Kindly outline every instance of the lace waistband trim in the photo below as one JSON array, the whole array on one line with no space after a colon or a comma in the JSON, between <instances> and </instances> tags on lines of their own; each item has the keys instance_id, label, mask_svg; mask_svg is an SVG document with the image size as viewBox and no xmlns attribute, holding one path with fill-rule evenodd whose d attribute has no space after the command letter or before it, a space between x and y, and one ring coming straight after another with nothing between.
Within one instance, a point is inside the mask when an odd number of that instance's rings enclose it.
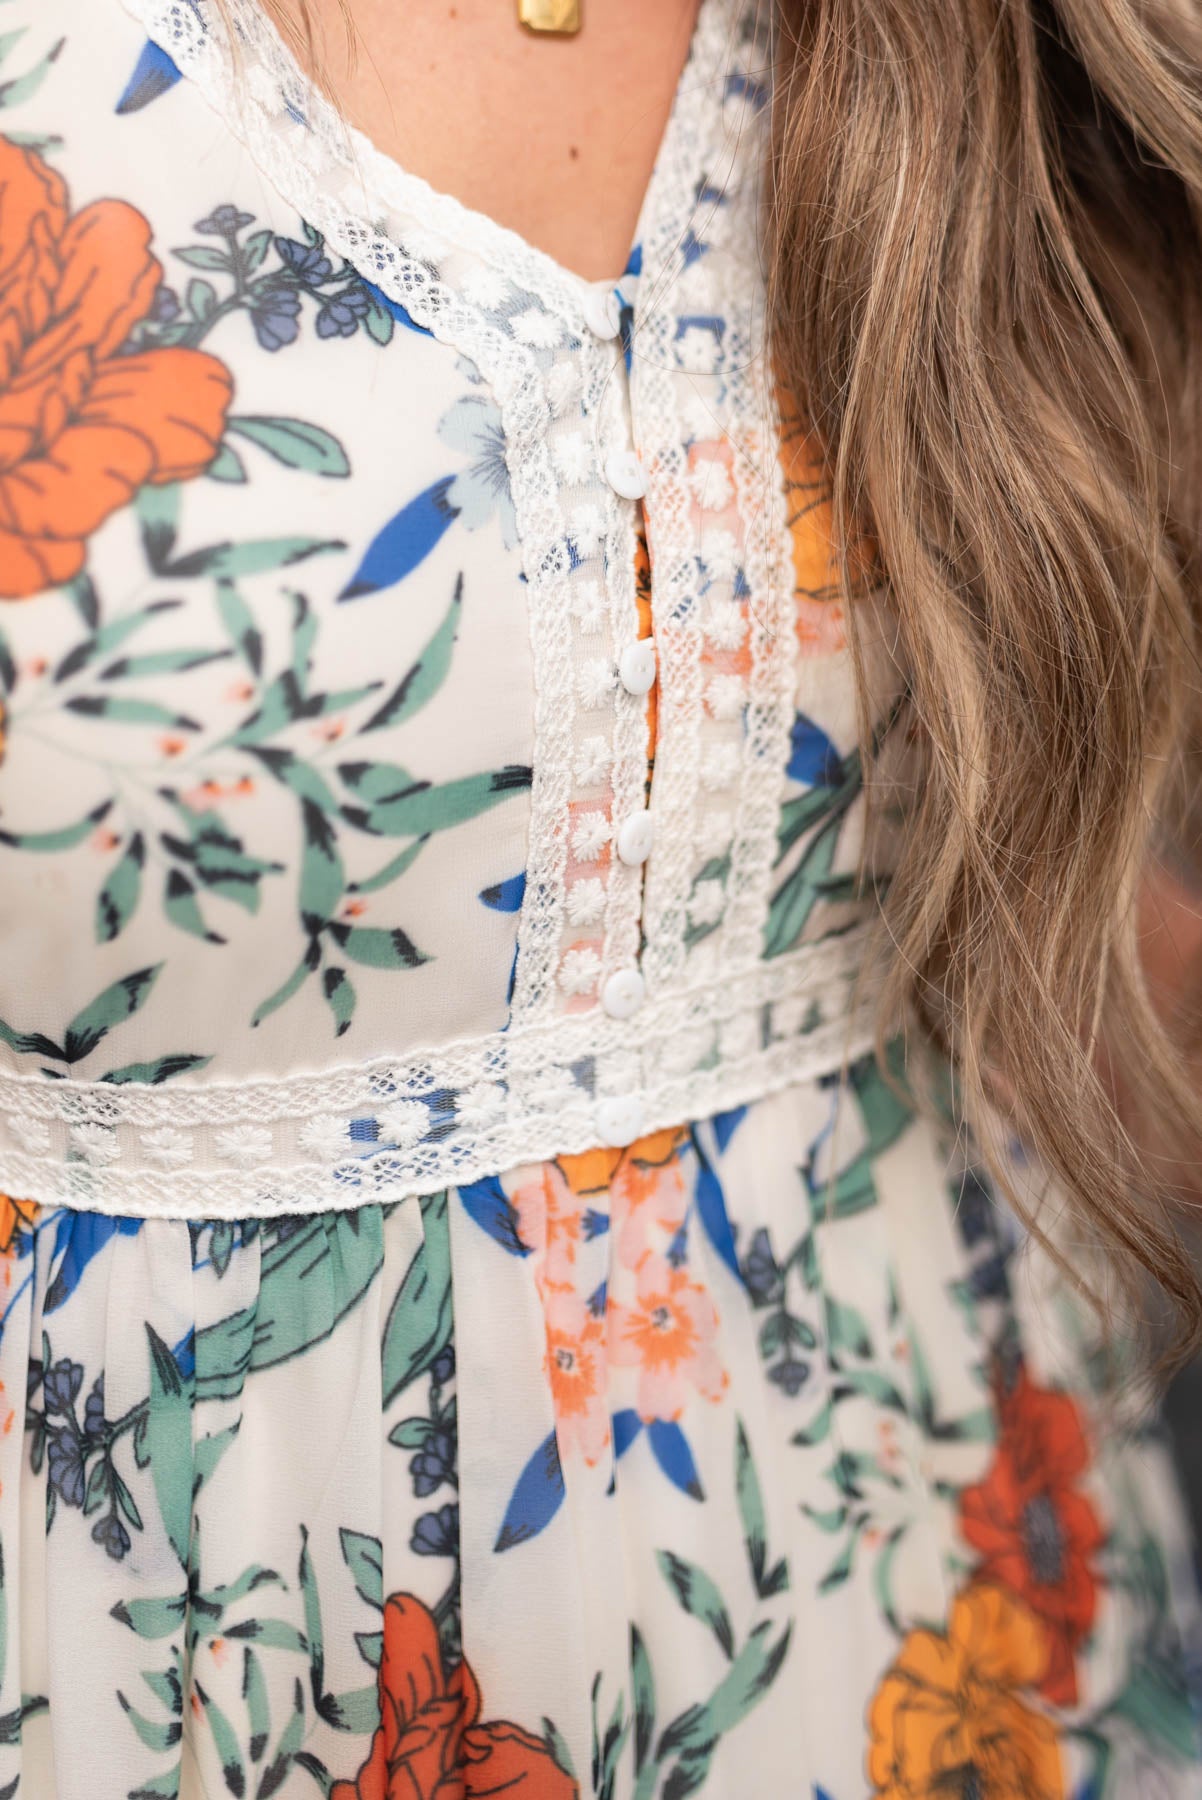
<instances>
[{"instance_id":1,"label":"lace waistband trim","mask_svg":"<svg viewBox=\"0 0 1202 1800\"><path fill-rule=\"evenodd\" d=\"M781 1087L826 1075L871 1046L874 1030L872 980L865 974L866 926L725 979L661 995L632 1020L598 1022L595 1012L453 1045L401 1064L384 1061L276 1080L152 1085L61 1081L25 1074L0 1076L0 1189L23 1200L115 1214L203 1219L263 1217L386 1202L486 1178L523 1164L621 1142L752 1102Z\"/></svg>"}]
</instances>

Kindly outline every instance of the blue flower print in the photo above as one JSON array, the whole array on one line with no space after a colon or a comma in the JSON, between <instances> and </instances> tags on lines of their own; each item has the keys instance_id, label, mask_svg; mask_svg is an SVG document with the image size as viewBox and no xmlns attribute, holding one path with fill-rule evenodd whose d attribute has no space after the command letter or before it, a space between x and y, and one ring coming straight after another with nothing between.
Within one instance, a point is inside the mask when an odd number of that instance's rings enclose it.
<instances>
[{"instance_id":1,"label":"blue flower print","mask_svg":"<svg viewBox=\"0 0 1202 1800\"><path fill-rule=\"evenodd\" d=\"M447 1503L434 1512L420 1516L414 1526L411 1541L412 1548L417 1554L439 1556L453 1556L457 1554L459 1539L459 1509L457 1504Z\"/></svg>"},{"instance_id":2,"label":"blue flower print","mask_svg":"<svg viewBox=\"0 0 1202 1800\"><path fill-rule=\"evenodd\" d=\"M84 1461L79 1440L70 1426L63 1426L49 1433L47 1440L47 1472L50 1485L67 1506L79 1507L83 1504L85 1489Z\"/></svg>"},{"instance_id":3,"label":"blue flower print","mask_svg":"<svg viewBox=\"0 0 1202 1800\"><path fill-rule=\"evenodd\" d=\"M333 272L332 262L324 252L320 241L308 244L283 236L275 236L274 245L283 263L296 277L307 285L318 285L329 279Z\"/></svg>"},{"instance_id":4,"label":"blue flower print","mask_svg":"<svg viewBox=\"0 0 1202 1800\"><path fill-rule=\"evenodd\" d=\"M460 397L439 422L439 436L443 443L472 459L468 467L452 478L447 499L470 531L484 527L496 511L506 548L512 549L517 544L517 529L505 452L505 439L499 407L481 393Z\"/></svg>"},{"instance_id":5,"label":"blue flower print","mask_svg":"<svg viewBox=\"0 0 1202 1800\"><path fill-rule=\"evenodd\" d=\"M255 296L251 310L252 323L257 340L264 349L274 351L295 342L299 332L300 296L294 288L270 285L261 287Z\"/></svg>"},{"instance_id":6,"label":"blue flower print","mask_svg":"<svg viewBox=\"0 0 1202 1800\"><path fill-rule=\"evenodd\" d=\"M46 1411L50 1413L69 1414L80 1389L84 1372L82 1366L67 1359L61 1359L46 1372L43 1389Z\"/></svg>"},{"instance_id":7,"label":"blue flower print","mask_svg":"<svg viewBox=\"0 0 1202 1800\"><path fill-rule=\"evenodd\" d=\"M196 222L193 228L199 232L214 235L230 236L253 221L253 215L242 211L228 203L223 203L214 208L212 212L203 219Z\"/></svg>"},{"instance_id":8,"label":"blue flower print","mask_svg":"<svg viewBox=\"0 0 1202 1800\"><path fill-rule=\"evenodd\" d=\"M372 300L364 287L352 285L327 300L317 314L315 326L318 337L327 338L334 336L351 337L371 309Z\"/></svg>"}]
</instances>

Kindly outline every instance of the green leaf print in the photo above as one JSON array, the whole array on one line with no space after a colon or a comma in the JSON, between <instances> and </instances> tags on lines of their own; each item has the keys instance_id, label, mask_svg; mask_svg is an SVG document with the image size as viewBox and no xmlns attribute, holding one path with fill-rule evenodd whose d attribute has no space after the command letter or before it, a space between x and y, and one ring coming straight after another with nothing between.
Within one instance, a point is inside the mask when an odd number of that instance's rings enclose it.
<instances>
[{"instance_id":1,"label":"green leaf print","mask_svg":"<svg viewBox=\"0 0 1202 1800\"><path fill-rule=\"evenodd\" d=\"M227 419L227 430L245 438L286 466L329 477L344 477L350 474L350 465L343 447L331 433L318 426L299 419L250 415L239 415Z\"/></svg>"},{"instance_id":2,"label":"green leaf print","mask_svg":"<svg viewBox=\"0 0 1202 1800\"><path fill-rule=\"evenodd\" d=\"M328 932L349 959L363 966L386 969L415 968L431 960L414 945L405 932L399 928L384 928L351 926L341 922L330 922Z\"/></svg>"},{"instance_id":3,"label":"green leaf print","mask_svg":"<svg viewBox=\"0 0 1202 1800\"><path fill-rule=\"evenodd\" d=\"M348 892L362 894L377 891L397 880L410 868L429 839L423 836L413 842L386 863L372 876L349 884Z\"/></svg>"},{"instance_id":4,"label":"green leaf print","mask_svg":"<svg viewBox=\"0 0 1202 1800\"><path fill-rule=\"evenodd\" d=\"M278 1365L328 1337L345 1315L361 1300L382 1265L381 1215L373 1208L363 1208L310 1217L287 1237L268 1237L262 1252L260 1286L256 1303L198 1330L195 1340L197 1398L237 1397L247 1371Z\"/></svg>"},{"instance_id":5,"label":"green leaf print","mask_svg":"<svg viewBox=\"0 0 1202 1800\"><path fill-rule=\"evenodd\" d=\"M309 1652L311 1686L315 1706L320 1710L324 1684L324 1638L319 1598L314 1570L308 1548L308 1530L302 1524L298 1571L298 1579L304 1605L305 1633Z\"/></svg>"},{"instance_id":6,"label":"green leaf print","mask_svg":"<svg viewBox=\"0 0 1202 1800\"><path fill-rule=\"evenodd\" d=\"M787 1626L775 1643L770 1642L771 1626L767 1620L755 1626L726 1676L703 1706L692 1709L667 1728L658 1748L659 1756L709 1750L719 1738L733 1729L754 1707L776 1678L787 1654L792 1629Z\"/></svg>"},{"instance_id":7,"label":"green leaf print","mask_svg":"<svg viewBox=\"0 0 1202 1800\"><path fill-rule=\"evenodd\" d=\"M117 1697L141 1742L150 1750L161 1753L179 1744L182 1733L182 1726L178 1720L154 1721L139 1712L119 1690Z\"/></svg>"},{"instance_id":8,"label":"green leaf print","mask_svg":"<svg viewBox=\"0 0 1202 1800\"><path fill-rule=\"evenodd\" d=\"M221 1766L227 1789L231 1794L242 1795L246 1790L246 1773L237 1734L221 1707L207 1692L198 1680L193 1685L196 1696L204 1708L206 1722L212 1734L214 1747Z\"/></svg>"},{"instance_id":9,"label":"green leaf print","mask_svg":"<svg viewBox=\"0 0 1202 1800\"><path fill-rule=\"evenodd\" d=\"M146 1322L146 1330L151 1359L149 1403L145 1429L145 1444L160 1514L169 1539L183 1565L187 1563L192 1513L193 1475L190 1395L171 1351Z\"/></svg>"},{"instance_id":10,"label":"green leaf print","mask_svg":"<svg viewBox=\"0 0 1202 1800\"><path fill-rule=\"evenodd\" d=\"M270 1713L268 1692L260 1660L249 1646L245 1648L242 1692L247 1707L249 1730L248 1753L252 1763L258 1763L265 1753L270 1733Z\"/></svg>"},{"instance_id":11,"label":"green leaf print","mask_svg":"<svg viewBox=\"0 0 1202 1800\"><path fill-rule=\"evenodd\" d=\"M321 946L315 941L311 941L307 947L301 961L282 985L256 1008L251 1020L252 1027L256 1027L293 997L316 968L321 964Z\"/></svg>"},{"instance_id":12,"label":"green leaf print","mask_svg":"<svg viewBox=\"0 0 1202 1800\"><path fill-rule=\"evenodd\" d=\"M177 868L167 870L164 883L163 904L164 916L177 928L206 942L219 945L225 942L224 938L208 928L199 908L193 883Z\"/></svg>"},{"instance_id":13,"label":"green leaf print","mask_svg":"<svg viewBox=\"0 0 1202 1800\"><path fill-rule=\"evenodd\" d=\"M16 76L0 82L0 110L16 106L33 96L62 50L65 39L59 38L36 63L21 76ZM6 34L0 42L0 61L5 60L9 52L25 34L25 27Z\"/></svg>"},{"instance_id":14,"label":"green leaf print","mask_svg":"<svg viewBox=\"0 0 1202 1800\"><path fill-rule=\"evenodd\" d=\"M631 1625L631 1676L635 1735L634 1752L636 1773L642 1770L650 1751L654 1735L656 1706L654 1680L650 1662L643 1640L636 1626Z\"/></svg>"},{"instance_id":15,"label":"green leaf print","mask_svg":"<svg viewBox=\"0 0 1202 1800\"><path fill-rule=\"evenodd\" d=\"M736 1424L736 1455L735 1459L736 1493L750 1567L757 1594L761 1598L771 1597L789 1586L788 1566L783 1557L769 1570L765 1519L761 1490L743 1423L740 1419Z\"/></svg>"},{"instance_id":16,"label":"green leaf print","mask_svg":"<svg viewBox=\"0 0 1202 1800\"><path fill-rule=\"evenodd\" d=\"M349 763L339 766L339 774L350 790L369 801L366 807L344 806L342 815L356 827L379 836L421 836L462 824L531 785L532 769L516 765L439 784L413 780L405 771L385 764Z\"/></svg>"},{"instance_id":17,"label":"green leaf print","mask_svg":"<svg viewBox=\"0 0 1202 1800\"><path fill-rule=\"evenodd\" d=\"M135 725L155 725L176 730L197 731L201 729L200 722L189 715L176 712L156 702L142 699L89 694L74 696L63 702L66 710L86 717L100 717L114 722Z\"/></svg>"},{"instance_id":18,"label":"green leaf print","mask_svg":"<svg viewBox=\"0 0 1202 1800\"><path fill-rule=\"evenodd\" d=\"M339 1533L342 1552L358 1593L371 1606L381 1610L384 1603L381 1540L375 1537L343 1527Z\"/></svg>"},{"instance_id":19,"label":"green leaf print","mask_svg":"<svg viewBox=\"0 0 1202 1800\"><path fill-rule=\"evenodd\" d=\"M165 1055L151 1061L128 1064L100 1075L98 1079L109 1084L135 1083L156 1085L181 1074L194 1072L206 1066L212 1060L210 1056L181 1053Z\"/></svg>"},{"instance_id":20,"label":"green leaf print","mask_svg":"<svg viewBox=\"0 0 1202 1800\"><path fill-rule=\"evenodd\" d=\"M239 456L231 446L223 441L219 446L216 454L207 466L205 473L209 479L236 485L247 482L246 470Z\"/></svg>"},{"instance_id":21,"label":"green leaf print","mask_svg":"<svg viewBox=\"0 0 1202 1800\"><path fill-rule=\"evenodd\" d=\"M346 547L342 541L295 536L290 537L211 545L186 554L171 562L162 572L175 578L206 576L218 579L258 574L296 565L314 556L341 550Z\"/></svg>"},{"instance_id":22,"label":"green leaf print","mask_svg":"<svg viewBox=\"0 0 1202 1800\"><path fill-rule=\"evenodd\" d=\"M830 820L815 836L798 865L782 882L772 897L764 939L764 956L777 957L795 947L801 938L812 911L825 895L838 845L842 820L841 815Z\"/></svg>"},{"instance_id":23,"label":"green leaf print","mask_svg":"<svg viewBox=\"0 0 1202 1800\"><path fill-rule=\"evenodd\" d=\"M53 678L56 683L64 682L119 647L157 616L176 610L181 604L179 600L168 599L151 602L102 626L95 621L88 635L72 646L56 667Z\"/></svg>"},{"instance_id":24,"label":"green leaf print","mask_svg":"<svg viewBox=\"0 0 1202 1800\"><path fill-rule=\"evenodd\" d=\"M224 578L216 583L217 606L223 623L234 645L256 677L261 673L263 645L262 635L245 601L231 580Z\"/></svg>"},{"instance_id":25,"label":"green leaf print","mask_svg":"<svg viewBox=\"0 0 1202 1800\"><path fill-rule=\"evenodd\" d=\"M100 671L100 679L142 678L156 675L187 672L214 662L228 660L230 652L224 649L213 650L194 647L119 658Z\"/></svg>"},{"instance_id":26,"label":"green leaf print","mask_svg":"<svg viewBox=\"0 0 1202 1800\"><path fill-rule=\"evenodd\" d=\"M388 1406L414 1381L428 1370L453 1337L453 1319L448 1194L445 1190L422 1199L423 1240L395 1294L385 1326L382 1344L383 1405Z\"/></svg>"},{"instance_id":27,"label":"green leaf print","mask_svg":"<svg viewBox=\"0 0 1202 1800\"><path fill-rule=\"evenodd\" d=\"M176 481L159 485L147 484L137 492L135 504L145 555L152 572L161 573L166 567L177 538L182 484Z\"/></svg>"},{"instance_id":28,"label":"green leaf print","mask_svg":"<svg viewBox=\"0 0 1202 1800\"><path fill-rule=\"evenodd\" d=\"M463 576L460 572L446 615L418 658L379 710L370 717L362 729L363 733L402 723L422 708L439 690L448 674L462 612Z\"/></svg>"},{"instance_id":29,"label":"green leaf print","mask_svg":"<svg viewBox=\"0 0 1202 1800\"><path fill-rule=\"evenodd\" d=\"M656 1553L658 1565L685 1611L709 1626L728 1660L734 1653L734 1639L730 1619L716 1585L703 1570L670 1551L662 1550Z\"/></svg>"},{"instance_id":30,"label":"green leaf print","mask_svg":"<svg viewBox=\"0 0 1202 1800\"><path fill-rule=\"evenodd\" d=\"M110 942L118 935L135 911L141 891L142 875L145 859L145 841L141 832L135 831L99 893L96 905L96 937L98 942Z\"/></svg>"},{"instance_id":31,"label":"green leaf print","mask_svg":"<svg viewBox=\"0 0 1202 1800\"><path fill-rule=\"evenodd\" d=\"M72 1064L85 1058L113 1028L134 1015L146 1001L162 968L162 963L126 975L105 989L70 1022L65 1035L62 1059Z\"/></svg>"},{"instance_id":32,"label":"green leaf print","mask_svg":"<svg viewBox=\"0 0 1202 1800\"><path fill-rule=\"evenodd\" d=\"M43 833L14 833L0 829L0 844L28 851L52 853L73 848L85 840L112 809L112 800L101 802L74 825Z\"/></svg>"},{"instance_id":33,"label":"green leaf print","mask_svg":"<svg viewBox=\"0 0 1202 1800\"><path fill-rule=\"evenodd\" d=\"M356 999L355 990L345 971L339 967L329 966L323 970L321 986L322 993L334 1016L336 1036L343 1036L352 1023Z\"/></svg>"},{"instance_id":34,"label":"green leaf print","mask_svg":"<svg viewBox=\"0 0 1202 1800\"><path fill-rule=\"evenodd\" d=\"M301 806L303 843L299 893L299 907L304 928L312 934L329 920L343 895L345 884L345 872L335 833L325 813L310 800L304 799Z\"/></svg>"},{"instance_id":35,"label":"green leaf print","mask_svg":"<svg viewBox=\"0 0 1202 1800\"><path fill-rule=\"evenodd\" d=\"M138 1599L116 1603L110 1610L112 1617L125 1624L143 1639L155 1640L171 1636L182 1629L188 1609L188 1596L184 1591L177 1596L161 1599Z\"/></svg>"}]
</instances>

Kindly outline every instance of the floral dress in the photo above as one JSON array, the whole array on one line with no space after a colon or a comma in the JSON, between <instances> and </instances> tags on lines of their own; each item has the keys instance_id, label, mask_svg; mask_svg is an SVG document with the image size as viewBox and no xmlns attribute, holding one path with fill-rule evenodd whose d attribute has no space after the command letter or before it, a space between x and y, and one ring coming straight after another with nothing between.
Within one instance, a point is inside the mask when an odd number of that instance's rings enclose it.
<instances>
[{"instance_id":1,"label":"floral dress","mask_svg":"<svg viewBox=\"0 0 1202 1800\"><path fill-rule=\"evenodd\" d=\"M902 1056L874 1058L872 910L856 883L864 827L853 680L818 456L765 356L758 197L769 58L752 3L705 0L626 270L595 286L399 169L330 111L249 1L2 0L0 41L0 1798L26 1800L686 1800L1175 1800L1200 1794L1189 1547L1157 1428L1107 1415L1092 1332L961 1153L906 1103ZM868 678L887 732L890 684L864 598Z\"/></svg>"}]
</instances>

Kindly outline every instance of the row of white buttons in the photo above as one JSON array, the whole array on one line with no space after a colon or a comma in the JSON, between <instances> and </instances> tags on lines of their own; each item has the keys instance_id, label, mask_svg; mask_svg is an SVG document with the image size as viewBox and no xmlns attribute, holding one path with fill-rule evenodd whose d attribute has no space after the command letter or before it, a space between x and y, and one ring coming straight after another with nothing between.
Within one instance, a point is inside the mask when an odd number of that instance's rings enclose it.
<instances>
[{"instance_id":1,"label":"row of white buttons","mask_svg":"<svg viewBox=\"0 0 1202 1800\"><path fill-rule=\"evenodd\" d=\"M626 1145L638 1137L642 1129L644 1107L636 1095L604 1098L597 1107L598 1130L604 1143ZM616 971L606 981L600 998L606 1014L618 1020L631 1019L643 1004L646 991L644 977L636 967ZM636 697L648 694L656 681L656 657L654 639L648 638L626 645L617 662L619 678L627 692ZM646 494L646 480L639 457L632 448L616 448L607 455L604 466L605 479L621 498L637 502ZM618 856L628 866L639 866L647 860L653 844L654 828L647 810L642 809L624 819L615 837ZM614 286L590 288L584 306L586 324L598 339L609 341L619 334L621 302Z\"/></svg>"}]
</instances>

